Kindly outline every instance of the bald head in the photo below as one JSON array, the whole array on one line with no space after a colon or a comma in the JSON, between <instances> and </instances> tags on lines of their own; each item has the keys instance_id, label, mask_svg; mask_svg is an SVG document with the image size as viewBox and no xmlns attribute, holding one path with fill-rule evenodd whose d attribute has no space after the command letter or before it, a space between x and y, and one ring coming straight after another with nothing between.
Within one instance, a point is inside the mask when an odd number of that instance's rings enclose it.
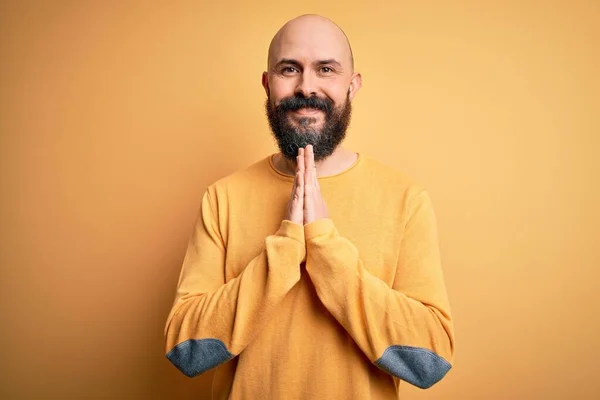
<instances>
[{"instance_id":1,"label":"bald head","mask_svg":"<svg viewBox=\"0 0 600 400\"><path fill-rule=\"evenodd\" d=\"M354 62L351 47L347 37L340 27L327 18L312 14L307 14L288 21L276 34L270 43L268 57L268 66L269 70L283 59L294 59L301 58L319 60L329 60L334 59L350 72L354 70Z\"/></svg>"}]
</instances>

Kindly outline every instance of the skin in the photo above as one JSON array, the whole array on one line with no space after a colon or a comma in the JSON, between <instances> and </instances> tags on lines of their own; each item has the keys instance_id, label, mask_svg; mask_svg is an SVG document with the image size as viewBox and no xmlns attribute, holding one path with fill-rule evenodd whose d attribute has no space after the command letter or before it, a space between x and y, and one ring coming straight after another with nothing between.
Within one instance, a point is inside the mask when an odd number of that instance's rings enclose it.
<instances>
[{"instance_id":1,"label":"skin","mask_svg":"<svg viewBox=\"0 0 600 400\"><path fill-rule=\"evenodd\" d=\"M352 53L347 38L340 28L331 21L318 15L304 15L287 22L277 33L269 46L268 69L262 76L262 84L271 102L275 107L284 98L293 96L301 92L305 97L314 96L331 99L336 108L344 104L347 98L351 102L362 85L361 74L354 71ZM295 162L286 159L279 152L273 159L276 168L284 173L295 175L291 198L288 204L285 219L301 225L328 217L327 208L319 187L318 176L332 175L344 171L356 161L357 154L340 146L326 159L315 163L312 146L308 145L305 149L300 148ZM292 123L298 124L301 117L309 116L315 119L315 128L322 128L326 116L321 110L305 109L288 113Z\"/></svg>"},{"instance_id":2,"label":"skin","mask_svg":"<svg viewBox=\"0 0 600 400\"><path fill-rule=\"evenodd\" d=\"M296 172L290 199L287 205L285 219L300 225L305 225L322 218L328 218L328 211L326 203L321 193L316 171L312 145L309 145L305 149L300 147L298 156L296 159Z\"/></svg>"}]
</instances>

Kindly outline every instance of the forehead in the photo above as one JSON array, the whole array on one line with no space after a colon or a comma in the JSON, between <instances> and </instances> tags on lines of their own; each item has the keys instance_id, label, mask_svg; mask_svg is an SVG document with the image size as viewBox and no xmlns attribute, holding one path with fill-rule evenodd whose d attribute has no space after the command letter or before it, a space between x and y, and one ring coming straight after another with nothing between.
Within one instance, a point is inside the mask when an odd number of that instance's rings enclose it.
<instances>
[{"instance_id":1,"label":"forehead","mask_svg":"<svg viewBox=\"0 0 600 400\"><path fill-rule=\"evenodd\" d=\"M335 59L343 65L348 64L350 59L348 45L342 33L338 30L328 26L303 26L290 26L279 32L274 42L271 50L270 59L271 65L273 65L282 59L293 59L300 62L309 63L320 60Z\"/></svg>"}]
</instances>

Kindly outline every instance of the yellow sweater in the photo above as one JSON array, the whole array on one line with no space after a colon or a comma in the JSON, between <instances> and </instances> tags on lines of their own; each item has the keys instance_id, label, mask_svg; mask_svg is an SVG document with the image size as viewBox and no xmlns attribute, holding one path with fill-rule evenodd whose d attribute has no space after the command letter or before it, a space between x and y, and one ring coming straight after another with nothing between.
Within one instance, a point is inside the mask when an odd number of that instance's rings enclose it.
<instances>
[{"instance_id":1,"label":"yellow sweater","mask_svg":"<svg viewBox=\"0 0 600 400\"><path fill-rule=\"evenodd\" d=\"M442 379L451 367L454 344L452 320L440 260L434 211L427 192L400 173L362 153L352 167L336 175L318 178L330 217L301 226L284 219L285 206L290 197L294 177L278 172L274 167L271 155L210 185L204 194L197 222L183 263L174 303L165 327L167 358L187 376L195 376L217 366L212 389L213 399L397 399L400 381L405 381L425 389Z\"/></svg>"}]
</instances>

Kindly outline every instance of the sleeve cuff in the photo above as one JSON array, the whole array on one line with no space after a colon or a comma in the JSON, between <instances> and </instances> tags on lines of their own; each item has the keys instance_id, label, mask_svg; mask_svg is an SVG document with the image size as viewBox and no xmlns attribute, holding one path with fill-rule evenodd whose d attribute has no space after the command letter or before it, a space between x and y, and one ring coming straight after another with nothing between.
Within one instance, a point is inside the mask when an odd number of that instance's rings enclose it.
<instances>
[{"instance_id":1,"label":"sleeve cuff","mask_svg":"<svg viewBox=\"0 0 600 400\"><path fill-rule=\"evenodd\" d=\"M319 236L331 234L336 232L333 222L330 218L323 218L312 222L304 226L304 237L307 242Z\"/></svg>"},{"instance_id":2,"label":"sleeve cuff","mask_svg":"<svg viewBox=\"0 0 600 400\"><path fill-rule=\"evenodd\" d=\"M303 226L288 220L283 220L278 231L277 231L275 235L288 237L294 239L304 245L305 244L304 231Z\"/></svg>"}]
</instances>

